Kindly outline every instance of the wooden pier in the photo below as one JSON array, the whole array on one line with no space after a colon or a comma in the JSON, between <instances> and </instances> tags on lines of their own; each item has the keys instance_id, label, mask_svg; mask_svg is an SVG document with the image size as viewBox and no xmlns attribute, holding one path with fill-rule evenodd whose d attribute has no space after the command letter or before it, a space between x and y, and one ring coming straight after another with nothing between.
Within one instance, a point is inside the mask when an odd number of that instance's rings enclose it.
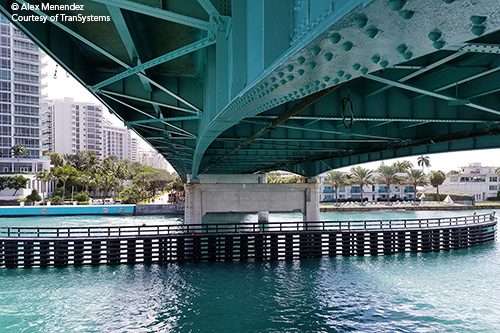
<instances>
[{"instance_id":1,"label":"wooden pier","mask_svg":"<svg viewBox=\"0 0 500 333\"><path fill-rule=\"evenodd\" d=\"M0 227L0 268L60 267L90 265L111 265L145 263L219 261L252 261L331 256L372 256L411 252L429 252L465 248L489 243L495 240L497 220L493 213L460 217L432 219L348 221L294 222L182 225L103 227L37 228Z\"/></svg>"}]
</instances>

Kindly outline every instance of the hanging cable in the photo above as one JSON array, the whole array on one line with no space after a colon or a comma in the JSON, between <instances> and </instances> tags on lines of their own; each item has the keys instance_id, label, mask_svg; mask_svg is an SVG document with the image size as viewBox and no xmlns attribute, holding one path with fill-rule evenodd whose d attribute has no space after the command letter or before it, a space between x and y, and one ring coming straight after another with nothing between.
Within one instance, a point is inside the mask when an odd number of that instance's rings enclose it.
<instances>
[{"instance_id":1,"label":"hanging cable","mask_svg":"<svg viewBox=\"0 0 500 333\"><path fill-rule=\"evenodd\" d=\"M344 125L346 129L351 129L353 125L354 119L353 110L353 106L352 102L350 98L350 90L348 87L348 93L346 97L341 99L340 102L341 106L342 120ZM346 108L349 113L347 117L351 119L347 120L346 118Z\"/></svg>"},{"instance_id":2,"label":"hanging cable","mask_svg":"<svg viewBox=\"0 0 500 333\"><path fill-rule=\"evenodd\" d=\"M53 78L56 79L57 79L57 74L58 64L56 64L55 70Z\"/></svg>"}]
</instances>

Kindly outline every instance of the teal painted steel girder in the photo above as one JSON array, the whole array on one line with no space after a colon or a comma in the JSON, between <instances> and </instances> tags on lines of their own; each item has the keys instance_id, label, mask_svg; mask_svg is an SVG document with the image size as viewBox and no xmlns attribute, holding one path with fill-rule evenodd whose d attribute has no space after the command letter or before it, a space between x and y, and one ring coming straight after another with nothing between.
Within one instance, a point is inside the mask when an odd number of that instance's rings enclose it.
<instances>
[{"instance_id":1,"label":"teal painted steel girder","mask_svg":"<svg viewBox=\"0 0 500 333\"><path fill-rule=\"evenodd\" d=\"M199 29L204 30L209 30L212 28L210 22L205 21L173 12L141 4L133 1L123 0L92 0L95 2L101 3L105 5L112 5L120 8L138 13L160 19L169 21L180 24Z\"/></svg>"},{"instance_id":2,"label":"teal painted steel girder","mask_svg":"<svg viewBox=\"0 0 500 333\"><path fill-rule=\"evenodd\" d=\"M172 60L195 51L202 49L215 43L215 39L213 35L207 37L195 42L180 48L167 54L163 55L137 66L129 68L123 72L112 77L91 87L92 90L97 90L101 88L122 80L132 75L137 74L158 65Z\"/></svg>"},{"instance_id":3,"label":"teal painted steel girder","mask_svg":"<svg viewBox=\"0 0 500 333\"><path fill-rule=\"evenodd\" d=\"M141 124L159 122L179 121L188 120L195 120L200 119L200 116L188 116L184 117L180 117L164 118L148 119L131 121L125 121L125 125Z\"/></svg>"},{"instance_id":4,"label":"teal painted steel girder","mask_svg":"<svg viewBox=\"0 0 500 333\"><path fill-rule=\"evenodd\" d=\"M496 110L467 101L469 100L464 100L429 91L413 86L399 82L389 80L378 76L367 74L365 75L368 79L380 82L396 87L415 92L429 96L445 100L451 103L455 103L457 105L464 105L483 111L491 113L496 115L500 115L500 111Z\"/></svg>"},{"instance_id":5,"label":"teal painted steel girder","mask_svg":"<svg viewBox=\"0 0 500 333\"><path fill-rule=\"evenodd\" d=\"M125 94L117 93L112 91L104 90L99 90L99 93L106 95L109 97L111 97L108 95L112 95L122 97L128 99L142 102L160 106L171 109L188 113L198 114L199 116L200 112L199 110L191 110L183 108L173 105L162 103L152 100L141 98L136 97L130 94ZM155 116L147 114L149 115L147 116L153 117Z\"/></svg>"},{"instance_id":6,"label":"teal painted steel girder","mask_svg":"<svg viewBox=\"0 0 500 333\"><path fill-rule=\"evenodd\" d=\"M498 102L500 57L497 52L500 38L500 2L493 0L459 1L412 0L334 1L297 0L283 1L262 0L221 2L206 0L188 0L180 2L137 2L121 0L103 1L80 0L91 15L110 16L112 20L94 24L13 22L88 87L94 87L96 96L136 132L161 151L183 177L190 172L195 177L202 170L220 173L248 173L283 168L311 177L330 168L380 159L434 152L500 147L497 129L500 120ZM194 45L207 36L214 36L214 44L171 57L187 45ZM12 10L10 0L0 0L0 9L8 16L21 13ZM326 93L302 108L296 107L319 91ZM55 13L37 11L36 15L47 17ZM27 0L19 3L41 4L41 0Z\"/></svg>"}]
</instances>

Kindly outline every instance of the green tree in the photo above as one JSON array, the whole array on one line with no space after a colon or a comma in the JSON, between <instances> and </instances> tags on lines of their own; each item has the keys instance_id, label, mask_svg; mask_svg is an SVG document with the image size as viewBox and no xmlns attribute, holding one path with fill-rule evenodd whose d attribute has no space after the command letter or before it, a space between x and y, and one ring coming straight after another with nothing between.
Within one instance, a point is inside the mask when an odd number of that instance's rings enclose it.
<instances>
[{"instance_id":1,"label":"green tree","mask_svg":"<svg viewBox=\"0 0 500 333\"><path fill-rule=\"evenodd\" d=\"M396 161L393 165L396 169L398 173L406 173L411 169L413 168L413 164L409 161L407 160L403 160L405 161Z\"/></svg>"},{"instance_id":2,"label":"green tree","mask_svg":"<svg viewBox=\"0 0 500 333\"><path fill-rule=\"evenodd\" d=\"M28 156L28 151L26 147L25 147L20 143L19 143L12 147L11 146L11 150L14 156L17 157L17 165L18 173L20 170L20 157L23 156Z\"/></svg>"},{"instance_id":3,"label":"green tree","mask_svg":"<svg viewBox=\"0 0 500 333\"><path fill-rule=\"evenodd\" d=\"M336 203L338 203L338 192L339 188L348 185L348 179L346 174L342 172L338 171L332 171L327 174L327 183L329 184L335 189Z\"/></svg>"},{"instance_id":4,"label":"green tree","mask_svg":"<svg viewBox=\"0 0 500 333\"><path fill-rule=\"evenodd\" d=\"M59 196L54 196L51 200L51 204L54 205L63 205L64 203L64 199Z\"/></svg>"},{"instance_id":5,"label":"green tree","mask_svg":"<svg viewBox=\"0 0 500 333\"><path fill-rule=\"evenodd\" d=\"M63 183L63 192L62 199L64 202L65 196L66 184L70 178L78 176L78 172L73 166L69 165L64 165L66 166L56 168L54 173L58 180Z\"/></svg>"},{"instance_id":6,"label":"green tree","mask_svg":"<svg viewBox=\"0 0 500 333\"><path fill-rule=\"evenodd\" d=\"M31 193L25 198L25 202L29 204L31 204L35 202L43 200L39 194L36 189L33 189Z\"/></svg>"},{"instance_id":7,"label":"green tree","mask_svg":"<svg viewBox=\"0 0 500 333\"><path fill-rule=\"evenodd\" d=\"M351 175L350 182L359 186L360 186L361 190L360 189L361 197L361 203L363 206L364 202L363 196L364 192L363 187L367 185L369 185L373 183L372 178L372 170L370 170L359 166L351 169L350 177Z\"/></svg>"},{"instance_id":8,"label":"green tree","mask_svg":"<svg viewBox=\"0 0 500 333\"><path fill-rule=\"evenodd\" d=\"M85 192L88 197L88 189L93 179L94 178L92 174L88 172L80 172L77 177L78 184L84 188L85 188Z\"/></svg>"},{"instance_id":9,"label":"green tree","mask_svg":"<svg viewBox=\"0 0 500 333\"><path fill-rule=\"evenodd\" d=\"M440 201L439 188L440 185L442 185L446 178L446 175L441 171L432 171L429 177L429 181L432 186L436 188L437 196L437 201Z\"/></svg>"},{"instance_id":10,"label":"green tree","mask_svg":"<svg viewBox=\"0 0 500 333\"><path fill-rule=\"evenodd\" d=\"M182 179L178 176L176 176L172 182L171 182L167 188L169 191L171 190L175 191L180 192L184 190L184 185Z\"/></svg>"},{"instance_id":11,"label":"green tree","mask_svg":"<svg viewBox=\"0 0 500 333\"><path fill-rule=\"evenodd\" d=\"M67 164L73 166L76 170L80 171L84 171L88 167L89 161L89 154L83 151L79 151L75 154L69 155L64 155L67 160Z\"/></svg>"},{"instance_id":12,"label":"green tree","mask_svg":"<svg viewBox=\"0 0 500 333\"><path fill-rule=\"evenodd\" d=\"M396 166L392 165L393 166L387 166L382 164L377 170L380 174L376 179L376 182L385 184L387 187L387 195L388 201L390 204L391 194L390 196L391 190L391 185L394 184L399 184L402 182L402 178L397 175L397 170Z\"/></svg>"},{"instance_id":13,"label":"green tree","mask_svg":"<svg viewBox=\"0 0 500 333\"><path fill-rule=\"evenodd\" d=\"M409 170L408 175L405 181L408 184L413 186L414 192L414 199L416 202L416 198L417 186L424 186L429 184L427 177L423 171L418 169L413 169Z\"/></svg>"},{"instance_id":14,"label":"green tree","mask_svg":"<svg viewBox=\"0 0 500 333\"><path fill-rule=\"evenodd\" d=\"M124 203L129 204L134 204L141 201L146 199L148 195L146 191L135 184L128 186L121 192L120 193L120 197L127 198L124 202Z\"/></svg>"},{"instance_id":15,"label":"green tree","mask_svg":"<svg viewBox=\"0 0 500 333\"><path fill-rule=\"evenodd\" d=\"M431 165L429 156L427 156L421 155L417 160L417 165L422 167L422 171L424 171L424 167L430 167Z\"/></svg>"},{"instance_id":16,"label":"green tree","mask_svg":"<svg viewBox=\"0 0 500 333\"><path fill-rule=\"evenodd\" d=\"M62 155L54 152L55 153L48 153L47 156L49 156L51 161L50 163L54 168L61 167L64 165L64 159Z\"/></svg>"},{"instance_id":17,"label":"green tree","mask_svg":"<svg viewBox=\"0 0 500 333\"><path fill-rule=\"evenodd\" d=\"M14 196L16 195L18 190L26 187L26 183L30 180L20 175L16 175L18 176L6 177L3 178L8 178L7 188L14 189L15 191L13 195Z\"/></svg>"},{"instance_id":18,"label":"green tree","mask_svg":"<svg viewBox=\"0 0 500 333\"><path fill-rule=\"evenodd\" d=\"M47 184L53 181L57 181L57 177L54 174L52 170L42 169L36 174L36 178L41 181L42 181L43 184L45 189L45 192L49 192L47 190Z\"/></svg>"}]
</instances>

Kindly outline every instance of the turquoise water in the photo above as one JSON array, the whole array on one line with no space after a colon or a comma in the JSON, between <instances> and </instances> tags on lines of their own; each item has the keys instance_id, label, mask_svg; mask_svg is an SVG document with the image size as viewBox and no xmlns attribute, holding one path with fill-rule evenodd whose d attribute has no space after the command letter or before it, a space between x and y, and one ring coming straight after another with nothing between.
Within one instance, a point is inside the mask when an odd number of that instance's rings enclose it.
<instances>
[{"instance_id":1,"label":"turquoise water","mask_svg":"<svg viewBox=\"0 0 500 333\"><path fill-rule=\"evenodd\" d=\"M286 331L309 332L343 332L348 331L371 332L500 332L500 292L498 286L500 275L500 247L494 243L485 246L447 252L369 257L329 258L250 263L230 262L211 263L89 267L60 269L0 270L0 332L279 332ZM323 214L322 219L402 218L467 215L472 212L396 212ZM63 220L37 220L35 225L59 223L87 223L94 225L113 223L140 224L161 222L163 218L109 217L64 217ZM271 220L292 219L301 217L284 214L272 215ZM168 218L166 223L178 223L177 218ZM243 220L253 217L239 215ZM239 217L231 215L229 221ZM27 218L23 225L30 224Z\"/></svg>"}]
</instances>

